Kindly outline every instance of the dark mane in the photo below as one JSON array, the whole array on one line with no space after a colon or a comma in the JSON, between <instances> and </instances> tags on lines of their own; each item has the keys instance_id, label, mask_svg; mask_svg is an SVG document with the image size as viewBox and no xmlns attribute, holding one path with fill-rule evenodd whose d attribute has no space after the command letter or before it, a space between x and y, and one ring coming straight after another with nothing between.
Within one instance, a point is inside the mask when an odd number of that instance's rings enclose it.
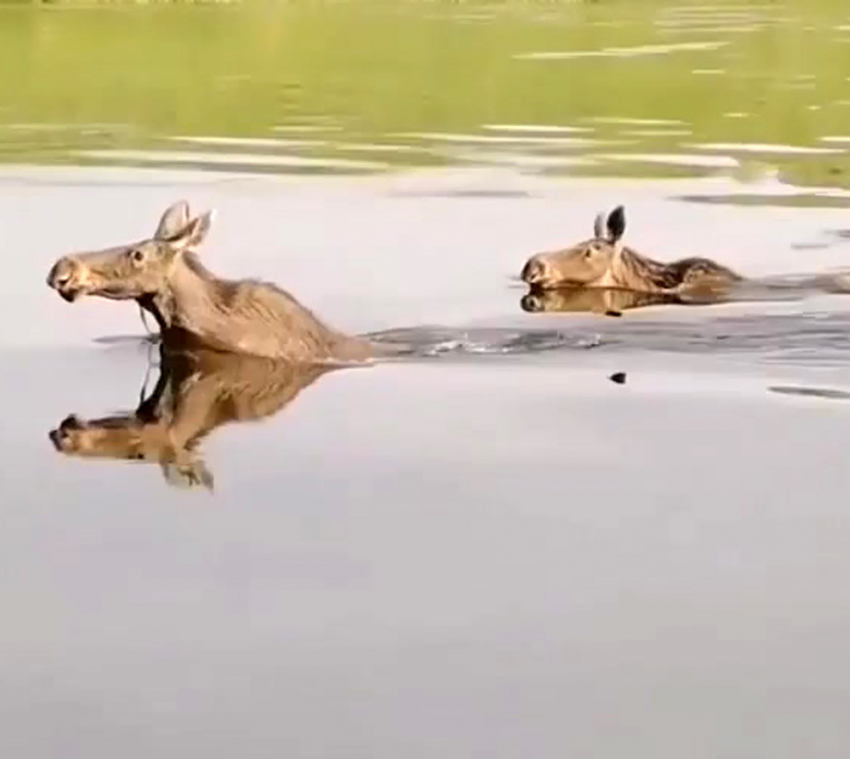
<instances>
[{"instance_id":1,"label":"dark mane","mask_svg":"<svg viewBox=\"0 0 850 759\"><path fill-rule=\"evenodd\" d=\"M621 254L621 263L628 273L630 278L647 281L653 286L662 289L671 289L680 285L685 273L684 268L673 264L665 264L642 255L630 247L624 247Z\"/></svg>"},{"instance_id":2,"label":"dark mane","mask_svg":"<svg viewBox=\"0 0 850 759\"><path fill-rule=\"evenodd\" d=\"M208 269L194 252L188 250L182 255L188 268L194 273L209 283L212 287L219 305L226 310L234 309L239 292L245 285L252 284L261 285L282 292L279 288L270 283L249 279L231 280L219 277Z\"/></svg>"},{"instance_id":3,"label":"dark mane","mask_svg":"<svg viewBox=\"0 0 850 759\"><path fill-rule=\"evenodd\" d=\"M667 263L660 262L642 255L633 249L624 246L621 261L629 276L649 282L652 286L662 289L674 289L679 287L695 275L715 275L719 274L730 279L741 279L735 273L709 259L698 257L691 257Z\"/></svg>"},{"instance_id":4,"label":"dark mane","mask_svg":"<svg viewBox=\"0 0 850 759\"><path fill-rule=\"evenodd\" d=\"M294 302L295 298L288 292L272 282L256 278L245 278L232 280L219 277L207 268L201 261L196 253L191 251L187 251L182 255L188 268L194 273L212 285L218 297L220 305L227 309L234 307L236 299L242 289L248 286L258 286L281 295Z\"/></svg>"}]
</instances>

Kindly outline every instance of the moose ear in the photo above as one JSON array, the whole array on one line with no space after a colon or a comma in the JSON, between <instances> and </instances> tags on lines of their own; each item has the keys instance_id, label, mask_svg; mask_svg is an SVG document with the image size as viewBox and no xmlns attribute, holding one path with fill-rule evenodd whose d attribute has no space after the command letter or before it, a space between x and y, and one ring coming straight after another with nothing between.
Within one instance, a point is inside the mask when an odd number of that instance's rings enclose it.
<instances>
[{"instance_id":1,"label":"moose ear","mask_svg":"<svg viewBox=\"0 0 850 759\"><path fill-rule=\"evenodd\" d=\"M184 250L198 246L203 242L207 235L211 226L213 217L213 211L209 211L189 221L180 229L165 239L172 247L178 250Z\"/></svg>"},{"instance_id":2,"label":"moose ear","mask_svg":"<svg viewBox=\"0 0 850 759\"><path fill-rule=\"evenodd\" d=\"M189 221L190 215L189 204L184 200L180 200L169 207L163 214L154 235L154 239L159 240L165 240L171 237L184 228Z\"/></svg>"},{"instance_id":3,"label":"moose ear","mask_svg":"<svg viewBox=\"0 0 850 759\"><path fill-rule=\"evenodd\" d=\"M620 205L613 210L608 217L607 222L608 240L612 243L618 242L625 232L626 223L624 207Z\"/></svg>"},{"instance_id":4,"label":"moose ear","mask_svg":"<svg viewBox=\"0 0 850 759\"><path fill-rule=\"evenodd\" d=\"M597 239L604 239L605 235L605 226L606 216L605 212L599 212L595 218L593 227L594 233L594 237Z\"/></svg>"}]
</instances>

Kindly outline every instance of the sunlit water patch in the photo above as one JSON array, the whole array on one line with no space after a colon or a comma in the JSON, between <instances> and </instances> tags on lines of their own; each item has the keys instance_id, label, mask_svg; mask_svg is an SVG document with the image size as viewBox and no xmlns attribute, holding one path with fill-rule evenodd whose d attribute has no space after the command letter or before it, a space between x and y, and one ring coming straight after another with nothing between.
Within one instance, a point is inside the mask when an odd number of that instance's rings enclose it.
<instances>
[{"instance_id":1,"label":"sunlit water patch","mask_svg":"<svg viewBox=\"0 0 850 759\"><path fill-rule=\"evenodd\" d=\"M387 164L381 162L346 159L317 158L303 156L274 154L201 152L122 150L93 150L91 151L78 151L79 157L135 165L145 164L162 165L181 165L203 167L231 167L235 169L247 167L273 169L277 168L296 169L311 169L342 172L351 171L378 171L387 168Z\"/></svg>"},{"instance_id":2,"label":"sunlit water patch","mask_svg":"<svg viewBox=\"0 0 850 759\"><path fill-rule=\"evenodd\" d=\"M613 141L588 137L576 137L529 135L518 136L513 135L469 134L435 133L401 133L392 136L399 138L436 143L465 143L472 144L477 143L497 145L539 145L543 146L580 148L603 144L609 144Z\"/></svg>"},{"instance_id":3,"label":"sunlit water patch","mask_svg":"<svg viewBox=\"0 0 850 759\"><path fill-rule=\"evenodd\" d=\"M588 117L588 120L602 124L641 126L685 126L686 122L680 120L672 119L639 118L619 117L609 117L598 116L594 117Z\"/></svg>"},{"instance_id":4,"label":"sunlit water patch","mask_svg":"<svg viewBox=\"0 0 850 759\"><path fill-rule=\"evenodd\" d=\"M739 166L739 161L730 156L711 156L685 153L677 154L647 153L598 153L593 156L599 161L620 162L653 163L675 166L709 168L735 168Z\"/></svg>"},{"instance_id":5,"label":"sunlit water patch","mask_svg":"<svg viewBox=\"0 0 850 759\"><path fill-rule=\"evenodd\" d=\"M513 151L447 150L442 153L457 162L472 163L493 164L519 168L578 167L594 166L598 162L591 156L572 156L523 153Z\"/></svg>"},{"instance_id":6,"label":"sunlit water patch","mask_svg":"<svg viewBox=\"0 0 850 759\"><path fill-rule=\"evenodd\" d=\"M688 28L696 30L715 27L721 28L744 26L754 26L758 29L765 18L758 14L736 13L723 13L699 15L693 14L683 14L661 13L654 23L660 27L670 29Z\"/></svg>"},{"instance_id":7,"label":"sunlit water patch","mask_svg":"<svg viewBox=\"0 0 850 759\"><path fill-rule=\"evenodd\" d=\"M271 131L282 133L309 133L336 132L344 130L342 125L329 120L325 122L317 124L293 124L275 125L271 127Z\"/></svg>"},{"instance_id":8,"label":"sunlit water patch","mask_svg":"<svg viewBox=\"0 0 850 759\"><path fill-rule=\"evenodd\" d=\"M846 197L839 197L823 193L801 191L783 195L772 193L746 192L735 192L712 194L683 194L674 196L676 200L695 203L720 205L747 206L767 206L781 208L826 208L845 209L850 207L850 203ZM823 247L818 245L806 247Z\"/></svg>"},{"instance_id":9,"label":"sunlit water patch","mask_svg":"<svg viewBox=\"0 0 850 759\"><path fill-rule=\"evenodd\" d=\"M812 146L806 146L748 143L693 143L685 146L695 149L708 151L771 154L808 154L815 155L836 154L846 152L840 148L828 148Z\"/></svg>"},{"instance_id":10,"label":"sunlit water patch","mask_svg":"<svg viewBox=\"0 0 850 759\"><path fill-rule=\"evenodd\" d=\"M547 52L534 52L517 54L513 57L518 60L563 60L583 58L605 57L624 58L654 55L664 55L677 52L702 51L716 50L728 45L729 41L707 41L702 42L642 45L627 47L608 47L598 50L555 51Z\"/></svg>"},{"instance_id":11,"label":"sunlit water patch","mask_svg":"<svg viewBox=\"0 0 850 759\"><path fill-rule=\"evenodd\" d=\"M713 35L736 34L740 35L757 33L764 30L767 26L754 24L752 25L694 26L686 24L664 27L659 30L666 35L709 34Z\"/></svg>"},{"instance_id":12,"label":"sunlit water patch","mask_svg":"<svg viewBox=\"0 0 850 759\"><path fill-rule=\"evenodd\" d=\"M315 147L329 144L326 140L296 139L247 137L175 135L168 138L174 141L205 145L217 145L234 147L257 148L281 148L304 147Z\"/></svg>"},{"instance_id":13,"label":"sunlit water patch","mask_svg":"<svg viewBox=\"0 0 850 759\"><path fill-rule=\"evenodd\" d=\"M595 131L591 127L560 125L508 124L483 124L481 128L489 131L536 135L543 134L556 134L583 133Z\"/></svg>"},{"instance_id":14,"label":"sunlit water patch","mask_svg":"<svg viewBox=\"0 0 850 759\"><path fill-rule=\"evenodd\" d=\"M338 142L333 144L335 150L346 152L383 153L413 153L422 151L423 147L403 144L381 143L360 143Z\"/></svg>"},{"instance_id":15,"label":"sunlit water patch","mask_svg":"<svg viewBox=\"0 0 850 759\"><path fill-rule=\"evenodd\" d=\"M661 129L625 129L620 131L620 134L627 136L656 138L657 137L673 137L688 136L692 135L691 130Z\"/></svg>"}]
</instances>

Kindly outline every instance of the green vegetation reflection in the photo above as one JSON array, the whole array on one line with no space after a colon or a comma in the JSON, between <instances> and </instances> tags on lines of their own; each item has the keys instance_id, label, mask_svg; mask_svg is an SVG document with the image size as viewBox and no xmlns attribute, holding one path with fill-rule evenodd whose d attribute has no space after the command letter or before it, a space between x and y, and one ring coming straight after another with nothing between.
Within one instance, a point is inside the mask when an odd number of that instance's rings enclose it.
<instances>
[{"instance_id":1,"label":"green vegetation reflection","mask_svg":"<svg viewBox=\"0 0 850 759\"><path fill-rule=\"evenodd\" d=\"M744 178L777 171L783 180L806 185L850 187L850 16L842 0L794 0L784 3L670 3L630 0L587 2L351 2L212 3L0 3L0 82L0 162L175 166L272 172L376 172L405 167L451 165L504 166L543 174L666 177L723 173Z\"/></svg>"}]
</instances>

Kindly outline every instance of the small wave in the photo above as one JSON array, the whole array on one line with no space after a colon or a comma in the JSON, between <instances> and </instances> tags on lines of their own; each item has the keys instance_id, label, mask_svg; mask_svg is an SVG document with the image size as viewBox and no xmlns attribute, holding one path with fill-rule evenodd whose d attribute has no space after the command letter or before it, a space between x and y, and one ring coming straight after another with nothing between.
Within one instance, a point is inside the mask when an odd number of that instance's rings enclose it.
<instances>
[{"instance_id":1,"label":"small wave","mask_svg":"<svg viewBox=\"0 0 850 759\"><path fill-rule=\"evenodd\" d=\"M850 366L850 311L825 311L803 313L710 315L705 318L676 318L673 312L668 312L669 318L636 318L608 319L586 314L567 316L542 314L533 318L545 319L545 325L538 327L446 327L425 325L384 330L360 335L369 340L390 349L394 359L431 359L443 357L519 356L561 351L647 352L699 354L737 354L772 363ZM149 346L159 341L159 335L107 335L96 339L99 344L115 347L126 345ZM792 291L795 285L789 281L788 286ZM774 300L783 300L774 293Z\"/></svg>"},{"instance_id":2,"label":"small wave","mask_svg":"<svg viewBox=\"0 0 850 759\"><path fill-rule=\"evenodd\" d=\"M296 155L248 153L234 153L191 151L151 150L105 150L76 150L76 155L83 158L101 161L128 162L134 164L190 165L202 168L221 167L248 167L284 169L310 168L329 170L384 170L388 165L382 162L345 159L316 158Z\"/></svg>"},{"instance_id":3,"label":"small wave","mask_svg":"<svg viewBox=\"0 0 850 759\"><path fill-rule=\"evenodd\" d=\"M598 123L605 124L621 125L644 126L687 126L686 122L680 120L666 119L635 118L619 117L588 117L588 120Z\"/></svg>"},{"instance_id":4,"label":"small wave","mask_svg":"<svg viewBox=\"0 0 850 759\"><path fill-rule=\"evenodd\" d=\"M135 335L119 335L103 336L94 338L94 342L102 345L117 346L128 344L144 345L151 344L155 344L159 342L159 334L151 334L141 335L137 334Z\"/></svg>"},{"instance_id":5,"label":"small wave","mask_svg":"<svg viewBox=\"0 0 850 759\"><path fill-rule=\"evenodd\" d=\"M549 125L522 124L484 124L481 128L491 131L504 132L539 134L583 133L592 132L594 128L588 127L547 124Z\"/></svg>"},{"instance_id":6,"label":"small wave","mask_svg":"<svg viewBox=\"0 0 850 759\"><path fill-rule=\"evenodd\" d=\"M173 135L168 138L172 141L204 145L241 147L250 148L279 148L302 147L314 147L327 145L327 141L321 140L295 139L265 138L253 137L254 138L241 137L206 135Z\"/></svg>"},{"instance_id":7,"label":"small wave","mask_svg":"<svg viewBox=\"0 0 850 759\"><path fill-rule=\"evenodd\" d=\"M532 353L563 348L586 349L600 345L597 335L578 334L572 329L569 333L556 329L539 329L477 328L467 329L444 327L425 326L393 329L361 335L374 343L394 349L392 354L402 357L434 357L449 354L491 355ZM104 346L117 347L130 345L149 346L160 343L159 333L144 335L110 335L94 338L94 342Z\"/></svg>"},{"instance_id":8,"label":"small wave","mask_svg":"<svg viewBox=\"0 0 850 759\"><path fill-rule=\"evenodd\" d=\"M537 145L555 147L572 147L581 148L609 144L613 141L589 137L561 136L557 134L475 134L432 132L404 132L391 135L396 138L423 141L435 143L474 144L505 145Z\"/></svg>"},{"instance_id":9,"label":"small wave","mask_svg":"<svg viewBox=\"0 0 850 759\"><path fill-rule=\"evenodd\" d=\"M629 153L599 153L594 155L594 158L601 161L624 162L654 163L667 165L703 168L738 168L740 164L738 160L730 156L723 156L692 154Z\"/></svg>"},{"instance_id":10,"label":"small wave","mask_svg":"<svg viewBox=\"0 0 850 759\"><path fill-rule=\"evenodd\" d=\"M784 154L835 154L845 152L840 148L829 148L809 146L774 144L748 143L695 143L683 146L695 149L707 151L716 151L728 153L737 153Z\"/></svg>"},{"instance_id":11,"label":"small wave","mask_svg":"<svg viewBox=\"0 0 850 759\"><path fill-rule=\"evenodd\" d=\"M725 316L693 321L653 320L601 320L597 330L600 348L605 350L650 351L698 354L737 354L772 363L830 366L847 366L850 362L850 313L842 312Z\"/></svg>"},{"instance_id":12,"label":"small wave","mask_svg":"<svg viewBox=\"0 0 850 759\"><path fill-rule=\"evenodd\" d=\"M546 329L529 329L485 328L462 329L433 327L412 327L384 331L365 335L372 342L398 348L398 355L421 358L463 354L472 355L507 355L528 354L561 349L577 349L584 350L601 345L598 336L574 330Z\"/></svg>"},{"instance_id":13,"label":"small wave","mask_svg":"<svg viewBox=\"0 0 850 759\"><path fill-rule=\"evenodd\" d=\"M801 386L771 386L767 388L771 392L779 394L818 398L832 400L850 400L850 392L831 388L825 388Z\"/></svg>"},{"instance_id":14,"label":"small wave","mask_svg":"<svg viewBox=\"0 0 850 759\"><path fill-rule=\"evenodd\" d=\"M427 358L499 355L530 356L545 352L594 350L618 353L650 352L701 355L737 355L774 364L822 366L847 366L850 362L850 312L827 312L826 313L717 316L704 319L606 319L583 316L580 322L559 318L564 326L539 328L486 328L464 329L417 327L392 330L365 335L374 342L397 348L397 358Z\"/></svg>"}]
</instances>

